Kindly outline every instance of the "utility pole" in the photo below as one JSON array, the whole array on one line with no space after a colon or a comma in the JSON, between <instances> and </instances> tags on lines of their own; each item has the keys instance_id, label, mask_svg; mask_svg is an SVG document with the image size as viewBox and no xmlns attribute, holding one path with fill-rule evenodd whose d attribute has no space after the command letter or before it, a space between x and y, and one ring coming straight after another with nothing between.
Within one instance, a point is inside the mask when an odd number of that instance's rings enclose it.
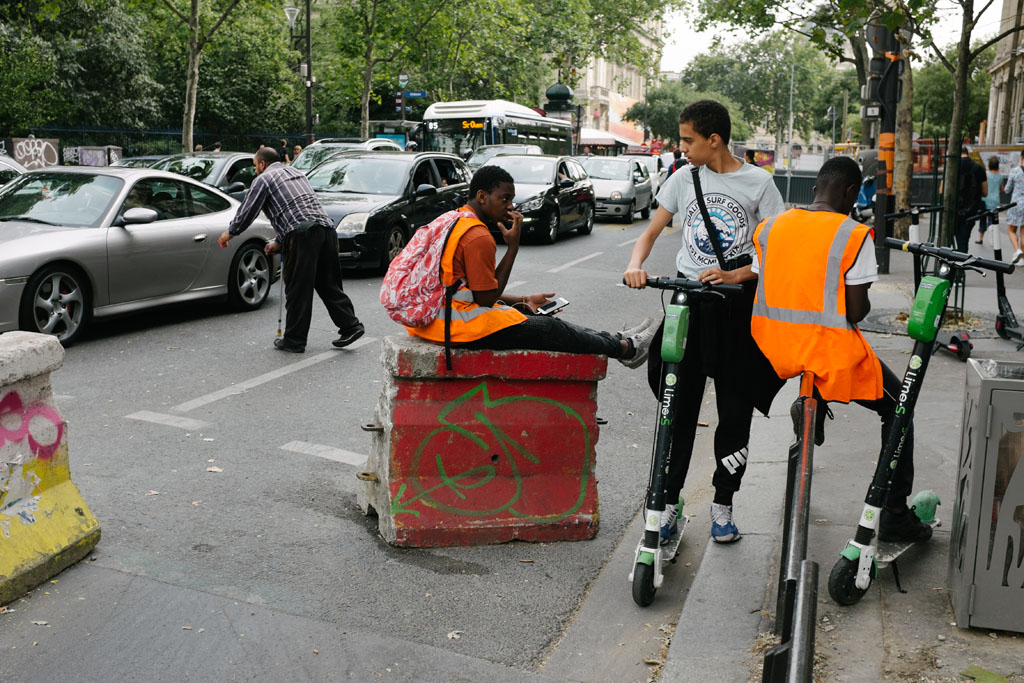
<instances>
[{"instance_id":1,"label":"utility pole","mask_svg":"<svg viewBox=\"0 0 1024 683\"><path fill-rule=\"evenodd\" d=\"M896 112L900 94L900 72L904 62L900 57L900 46L894 35L881 23L869 23L866 29L867 41L874 51L870 68L871 74L880 74L877 84L881 113L877 161L875 219L876 240L876 256L879 274L888 274L890 250L884 245L884 238L892 235L893 219L884 217L895 212L895 198L893 190L893 173L895 153Z\"/></svg>"},{"instance_id":2,"label":"utility pole","mask_svg":"<svg viewBox=\"0 0 1024 683\"><path fill-rule=\"evenodd\" d=\"M1024 10L1024 0L1018 0L1015 24L1017 30L1013 33L1006 86L1006 93L1004 98L1002 115L1000 121L999 138L993 142L997 144L1008 144L1012 142L1010 124L1015 96L1016 77L1015 73L1022 16L1022 10ZM1015 122L1012 129L1016 134L1018 127Z\"/></svg>"},{"instance_id":3,"label":"utility pole","mask_svg":"<svg viewBox=\"0 0 1024 683\"><path fill-rule=\"evenodd\" d=\"M795 78L795 51L792 56L791 69L791 79L789 97L789 108L787 166L786 196L785 201L790 203L793 156L793 125L794 121L793 106L794 76Z\"/></svg>"},{"instance_id":4,"label":"utility pole","mask_svg":"<svg viewBox=\"0 0 1024 683\"><path fill-rule=\"evenodd\" d=\"M312 72L311 55L311 0L306 0L305 5L306 23L305 27L306 57L306 72L305 76L306 90L306 141L307 145L314 143L313 124L312 101L312 88L314 80Z\"/></svg>"}]
</instances>

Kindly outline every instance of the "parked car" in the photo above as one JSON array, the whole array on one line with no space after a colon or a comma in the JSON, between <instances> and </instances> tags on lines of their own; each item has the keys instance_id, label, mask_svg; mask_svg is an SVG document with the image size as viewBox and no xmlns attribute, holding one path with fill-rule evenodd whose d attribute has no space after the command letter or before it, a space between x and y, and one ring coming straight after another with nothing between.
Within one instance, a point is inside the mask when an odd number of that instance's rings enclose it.
<instances>
[{"instance_id":1,"label":"parked car","mask_svg":"<svg viewBox=\"0 0 1024 683\"><path fill-rule=\"evenodd\" d=\"M620 217L627 223L632 222L635 212L639 210L643 219L649 218L653 199L650 177L645 166L635 159L619 157L590 157L582 164L593 182L596 196L596 215L608 217Z\"/></svg>"},{"instance_id":2,"label":"parked car","mask_svg":"<svg viewBox=\"0 0 1024 683\"><path fill-rule=\"evenodd\" d=\"M150 155L144 156L127 157L121 158L114 162L111 166L120 167L151 167L157 162L165 159L168 155Z\"/></svg>"},{"instance_id":3,"label":"parked car","mask_svg":"<svg viewBox=\"0 0 1024 683\"><path fill-rule=\"evenodd\" d=\"M657 196L668 175L668 167L663 164L662 159L659 155L645 154L631 154L622 156L623 158L636 159L646 166L652 185L652 193L654 198L652 206L657 208Z\"/></svg>"},{"instance_id":4,"label":"parked car","mask_svg":"<svg viewBox=\"0 0 1024 683\"><path fill-rule=\"evenodd\" d=\"M27 171L27 169L11 157L5 155L0 157L0 186L4 185Z\"/></svg>"},{"instance_id":5,"label":"parked car","mask_svg":"<svg viewBox=\"0 0 1024 683\"><path fill-rule=\"evenodd\" d=\"M154 164L152 168L179 174L218 188L227 194L242 195L249 188L256 176L253 164L253 154L238 152L218 152L211 151L179 154L166 157Z\"/></svg>"},{"instance_id":6,"label":"parked car","mask_svg":"<svg viewBox=\"0 0 1024 683\"><path fill-rule=\"evenodd\" d=\"M478 147L468 159L466 163L473 170L484 164L489 160L499 154L538 155L544 154L542 150L538 145L518 144L499 144L495 145L486 145Z\"/></svg>"},{"instance_id":7,"label":"parked car","mask_svg":"<svg viewBox=\"0 0 1024 683\"><path fill-rule=\"evenodd\" d=\"M91 320L163 305L225 295L236 308L253 311L266 301L276 271L262 249L275 235L267 220L260 218L225 250L218 247L217 240L235 214L240 203L213 188L187 178L146 168L94 167L53 167L24 174L0 189L0 332L19 329L55 335L65 347L77 340Z\"/></svg>"},{"instance_id":8,"label":"parked car","mask_svg":"<svg viewBox=\"0 0 1024 683\"><path fill-rule=\"evenodd\" d=\"M323 162L332 155L341 150L404 151L401 146L388 138L375 138L364 140L357 138L325 138L315 141L303 149L297 157L291 163L292 167L306 172Z\"/></svg>"},{"instance_id":9,"label":"parked car","mask_svg":"<svg viewBox=\"0 0 1024 683\"><path fill-rule=\"evenodd\" d=\"M445 212L463 206L468 200L469 168L456 156L440 153L400 153L376 151L353 151L327 160L308 173L309 181L328 214L335 223L339 239L339 257L343 267L387 267L417 230Z\"/></svg>"},{"instance_id":10,"label":"parked car","mask_svg":"<svg viewBox=\"0 0 1024 683\"><path fill-rule=\"evenodd\" d=\"M515 181L516 194L515 199L516 210L523 214L523 234L535 237L548 244L555 242L559 234L575 229L582 235L590 234L593 230L595 210L595 194L594 185L581 164L569 157L526 155L500 155L492 158L484 165L496 165L508 171Z\"/></svg>"}]
</instances>

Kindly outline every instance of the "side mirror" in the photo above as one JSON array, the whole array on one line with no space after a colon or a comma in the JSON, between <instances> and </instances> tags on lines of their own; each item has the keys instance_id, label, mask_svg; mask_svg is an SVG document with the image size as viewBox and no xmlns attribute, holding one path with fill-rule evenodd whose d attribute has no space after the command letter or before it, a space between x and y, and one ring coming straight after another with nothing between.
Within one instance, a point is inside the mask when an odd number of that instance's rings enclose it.
<instances>
[{"instance_id":1,"label":"side mirror","mask_svg":"<svg viewBox=\"0 0 1024 683\"><path fill-rule=\"evenodd\" d=\"M558 185L561 188L568 188L573 187L575 183L572 179L568 178L560 178Z\"/></svg>"},{"instance_id":2,"label":"side mirror","mask_svg":"<svg viewBox=\"0 0 1024 683\"><path fill-rule=\"evenodd\" d=\"M133 224L146 224L151 223L157 220L158 216L157 212L153 209L141 207L137 207L126 210L122 216L123 223L126 225Z\"/></svg>"},{"instance_id":3,"label":"side mirror","mask_svg":"<svg viewBox=\"0 0 1024 683\"><path fill-rule=\"evenodd\" d=\"M241 182L236 181L229 184L220 188L223 192L227 194L231 194L243 191L246 189L245 185Z\"/></svg>"},{"instance_id":4,"label":"side mirror","mask_svg":"<svg viewBox=\"0 0 1024 683\"><path fill-rule=\"evenodd\" d=\"M422 184L417 186L414 193L414 197L424 197L433 196L437 194L437 189L435 186L428 184Z\"/></svg>"}]
</instances>

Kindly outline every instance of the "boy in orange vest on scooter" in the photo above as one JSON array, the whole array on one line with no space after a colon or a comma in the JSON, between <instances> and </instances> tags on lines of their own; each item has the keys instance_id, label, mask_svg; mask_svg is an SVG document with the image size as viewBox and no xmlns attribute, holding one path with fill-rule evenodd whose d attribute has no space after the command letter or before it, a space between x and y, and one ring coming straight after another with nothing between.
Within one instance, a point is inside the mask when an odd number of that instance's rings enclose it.
<instances>
[{"instance_id":1,"label":"boy in orange vest on scooter","mask_svg":"<svg viewBox=\"0 0 1024 683\"><path fill-rule=\"evenodd\" d=\"M805 208L793 208L758 225L754 235L756 254L752 268L759 276L751 323L751 334L782 380L809 370L815 374L815 398L846 403L853 401L877 413L882 419L882 444L894 417L902 381L877 357L856 325L870 312L869 287L877 278L877 263L869 228L849 218L863 178L857 163L848 157L833 157L822 166L817 177L813 202ZM931 537L932 529L908 509L906 501L913 484L913 431L910 427L893 479L893 484L879 523L880 541L923 541ZM818 411L814 443L823 444L826 409L823 405ZM791 410L796 428L801 417L799 400Z\"/></svg>"}]
</instances>

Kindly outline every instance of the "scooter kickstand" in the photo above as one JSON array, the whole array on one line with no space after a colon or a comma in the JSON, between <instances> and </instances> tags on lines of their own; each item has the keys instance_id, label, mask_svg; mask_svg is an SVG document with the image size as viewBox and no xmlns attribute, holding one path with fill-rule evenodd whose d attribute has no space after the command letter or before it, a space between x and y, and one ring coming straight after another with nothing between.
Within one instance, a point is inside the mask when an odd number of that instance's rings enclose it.
<instances>
[{"instance_id":1,"label":"scooter kickstand","mask_svg":"<svg viewBox=\"0 0 1024 683\"><path fill-rule=\"evenodd\" d=\"M890 562L890 563L896 587L899 593L904 594L908 592L902 586L900 581L898 565L898 561L895 559Z\"/></svg>"}]
</instances>

